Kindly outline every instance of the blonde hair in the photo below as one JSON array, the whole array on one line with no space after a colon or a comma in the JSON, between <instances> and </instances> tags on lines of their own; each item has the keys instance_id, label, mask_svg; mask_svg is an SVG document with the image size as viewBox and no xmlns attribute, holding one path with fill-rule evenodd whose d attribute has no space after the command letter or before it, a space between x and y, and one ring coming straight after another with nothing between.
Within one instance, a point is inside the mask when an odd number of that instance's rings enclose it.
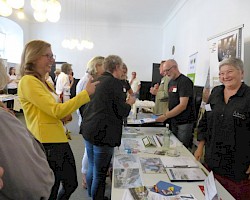
<instances>
[{"instance_id":1,"label":"blonde hair","mask_svg":"<svg viewBox=\"0 0 250 200\"><path fill-rule=\"evenodd\" d=\"M33 40L26 44L22 53L21 60L20 69L20 73L21 77L25 75L32 75L36 77L41 80L42 78L40 74L36 71L35 65L35 61L45 53L48 50L46 49L51 47L51 44L41 40Z\"/></svg>"},{"instance_id":2,"label":"blonde hair","mask_svg":"<svg viewBox=\"0 0 250 200\"><path fill-rule=\"evenodd\" d=\"M0 58L0 90L3 90L5 87L8 81L8 77L5 66L4 67L3 59Z\"/></svg>"},{"instance_id":3,"label":"blonde hair","mask_svg":"<svg viewBox=\"0 0 250 200\"><path fill-rule=\"evenodd\" d=\"M104 57L100 56L95 56L97 57L94 57L90 60L89 61L87 64L87 72L91 75L93 76L96 75L97 71L96 67L98 66L102 66L104 62Z\"/></svg>"}]
</instances>

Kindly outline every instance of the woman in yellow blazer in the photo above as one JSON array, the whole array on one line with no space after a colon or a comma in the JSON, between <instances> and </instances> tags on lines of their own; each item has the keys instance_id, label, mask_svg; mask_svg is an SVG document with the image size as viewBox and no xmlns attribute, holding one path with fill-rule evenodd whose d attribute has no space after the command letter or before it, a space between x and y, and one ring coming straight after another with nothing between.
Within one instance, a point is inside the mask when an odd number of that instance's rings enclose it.
<instances>
[{"instance_id":1,"label":"woman in yellow blazer","mask_svg":"<svg viewBox=\"0 0 250 200\"><path fill-rule=\"evenodd\" d=\"M90 101L89 95L94 93L97 82L93 83L89 82L85 90L84 90L72 99L64 103L60 103L58 97L54 91L53 86L46 82L45 77L46 73L51 71L51 67L55 62L55 57L52 52L50 44L44 41L39 40L35 40L26 44L22 54L20 70L20 73L22 77L18 86L18 94L24 113L27 127L34 135L36 139L40 141L44 146L49 164L55 175L55 183L51 192L50 199L69 199L70 195L74 192L78 184L74 157L66 136L61 119L69 115L82 105ZM60 183L62 183L62 189L58 192Z\"/></svg>"}]
</instances>

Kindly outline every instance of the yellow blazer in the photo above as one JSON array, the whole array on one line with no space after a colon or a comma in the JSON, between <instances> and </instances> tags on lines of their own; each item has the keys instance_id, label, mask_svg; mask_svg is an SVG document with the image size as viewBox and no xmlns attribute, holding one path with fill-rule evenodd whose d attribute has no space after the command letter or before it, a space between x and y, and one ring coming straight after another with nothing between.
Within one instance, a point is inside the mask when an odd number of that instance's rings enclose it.
<instances>
[{"instance_id":1,"label":"yellow blazer","mask_svg":"<svg viewBox=\"0 0 250 200\"><path fill-rule=\"evenodd\" d=\"M89 95L85 89L76 96L68 101L64 103L58 103L55 99L52 94L44 84L40 80L35 77L31 75L23 76L18 85L18 94L20 102L22 106L26 122L27 128L32 132L36 139L43 143L61 143L68 142L64 129L63 124L60 119L72 113L82 105L90 101ZM55 89L51 87L52 91Z\"/></svg>"}]
</instances>

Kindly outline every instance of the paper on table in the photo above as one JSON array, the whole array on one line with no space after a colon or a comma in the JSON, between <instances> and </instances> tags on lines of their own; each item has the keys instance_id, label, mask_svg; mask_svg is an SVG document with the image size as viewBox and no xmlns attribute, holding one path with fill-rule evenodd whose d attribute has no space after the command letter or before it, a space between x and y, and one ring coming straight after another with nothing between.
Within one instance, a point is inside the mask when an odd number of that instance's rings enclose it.
<instances>
[{"instance_id":1,"label":"paper on table","mask_svg":"<svg viewBox=\"0 0 250 200\"><path fill-rule=\"evenodd\" d=\"M199 168L166 168L166 170L170 180L173 181L202 181L206 179L206 176L203 171Z\"/></svg>"},{"instance_id":2,"label":"paper on table","mask_svg":"<svg viewBox=\"0 0 250 200\"><path fill-rule=\"evenodd\" d=\"M125 152L129 149L131 153L137 153L142 151L145 150L145 147L143 143L141 138L125 138L123 139L122 139L120 148L120 152Z\"/></svg>"},{"instance_id":3,"label":"paper on table","mask_svg":"<svg viewBox=\"0 0 250 200\"><path fill-rule=\"evenodd\" d=\"M218 197L217 188L216 188L214 176L212 170L204 181L205 198L207 200L216 200L220 199Z\"/></svg>"},{"instance_id":4,"label":"paper on table","mask_svg":"<svg viewBox=\"0 0 250 200\"><path fill-rule=\"evenodd\" d=\"M125 189L126 188L137 187L142 186L142 183L139 171L139 168L129 168L125 169L114 169L113 174L114 172L114 187L117 188L121 188Z\"/></svg>"},{"instance_id":5,"label":"paper on table","mask_svg":"<svg viewBox=\"0 0 250 200\"><path fill-rule=\"evenodd\" d=\"M147 198L147 200L197 200L194 195L190 194L183 194L171 196L164 196L160 194L153 192L149 191ZM128 189L127 188L124 192L122 200L134 200L134 199L130 193Z\"/></svg>"},{"instance_id":6,"label":"paper on table","mask_svg":"<svg viewBox=\"0 0 250 200\"><path fill-rule=\"evenodd\" d=\"M143 173L166 173L165 169L160 158L143 157L140 157L141 168L142 168Z\"/></svg>"},{"instance_id":7,"label":"paper on table","mask_svg":"<svg viewBox=\"0 0 250 200\"><path fill-rule=\"evenodd\" d=\"M198 167L198 163L193 159L189 157L183 157L185 156L179 157L168 157L164 156L166 157L161 157L161 159L163 163L164 166L168 168L181 167L188 167L186 168L193 167Z\"/></svg>"},{"instance_id":8,"label":"paper on table","mask_svg":"<svg viewBox=\"0 0 250 200\"><path fill-rule=\"evenodd\" d=\"M139 168L139 163L138 156L134 154L119 154L121 155L117 155L114 157L114 161L113 168Z\"/></svg>"}]
</instances>

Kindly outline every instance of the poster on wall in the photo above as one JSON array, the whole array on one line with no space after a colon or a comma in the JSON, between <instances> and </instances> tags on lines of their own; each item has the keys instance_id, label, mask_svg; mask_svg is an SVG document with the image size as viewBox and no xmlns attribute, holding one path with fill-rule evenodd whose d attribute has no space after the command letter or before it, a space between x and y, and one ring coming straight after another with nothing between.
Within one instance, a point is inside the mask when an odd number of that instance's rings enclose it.
<instances>
[{"instance_id":1,"label":"poster on wall","mask_svg":"<svg viewBox=\"0 0 250 200\"><path fill-rule=\"evenodd\" d=\"M223 59L233 57L241 58L243 61L243 42L242 31L243 25L240 26L225 32L212 37L208 39L209 43L210 61L210 83L211 89L216 86L221 84L219 80L219 64Z\"/></svg>"},{"instance_id":2,"label":"poster on wall","mask_svg":"<svg viewBox=\"0 0 250 200\"><path fill-rule=\"evenodd\" d=\"M195 53L189 56L189 64L188 68L187 77L189 77L193 82L194 84L195 80L195 74L196 70L197 56L198 52Z\"/></svg>"}]
</instances>

